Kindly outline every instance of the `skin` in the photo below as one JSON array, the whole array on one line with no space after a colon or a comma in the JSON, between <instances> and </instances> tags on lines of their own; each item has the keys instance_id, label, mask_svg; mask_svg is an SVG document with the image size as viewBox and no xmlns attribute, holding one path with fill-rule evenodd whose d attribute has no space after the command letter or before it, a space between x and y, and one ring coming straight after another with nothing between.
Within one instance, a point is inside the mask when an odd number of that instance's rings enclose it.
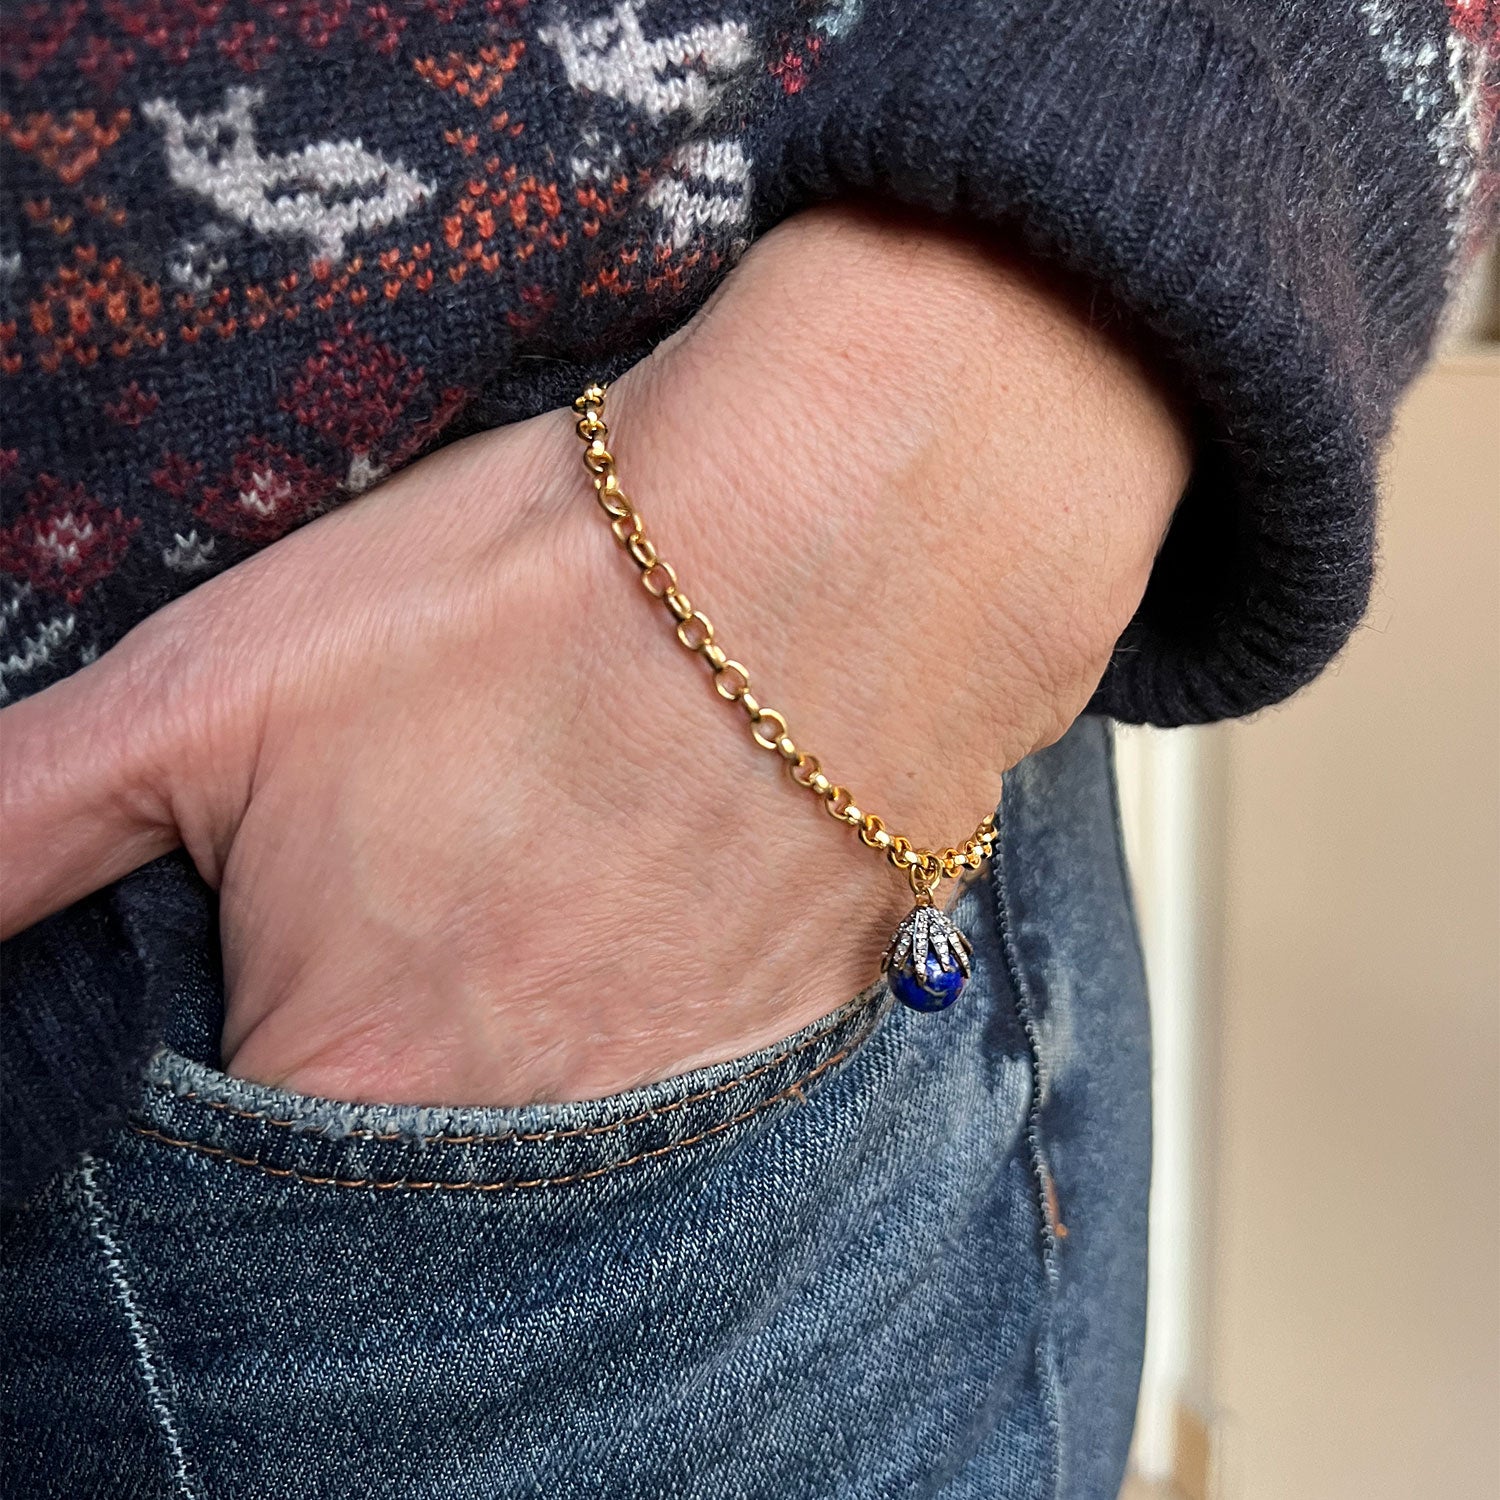
<instances>
[{"instance_id":1,"label":"skin","mask_svg":"<svg viewBox=\"0 0 1500 1500\"><path fill-rule=\"evenodd\" d=\"M159 611L92 666L0 714L1 931L14 931L180 843L219 892L229 1001L223 1047L230 1073L310 1093L357 1100L494 1105L599 1096L765 1045L836 1007L872 981L886 936L911 902L903 881L755 747L615 547L585 479L570 414L556 412L449 447ZM1184 423L1142 365L1059 289L995 246L856 207L803 213L758 242L690 325L612 387L607 413L624 484L682 585L801 743L892 828L926 844L961 840L997 798L1002 770L1060 735L1086 703L1137 603L1191 465Z\"/></svg>"}]
</instances>

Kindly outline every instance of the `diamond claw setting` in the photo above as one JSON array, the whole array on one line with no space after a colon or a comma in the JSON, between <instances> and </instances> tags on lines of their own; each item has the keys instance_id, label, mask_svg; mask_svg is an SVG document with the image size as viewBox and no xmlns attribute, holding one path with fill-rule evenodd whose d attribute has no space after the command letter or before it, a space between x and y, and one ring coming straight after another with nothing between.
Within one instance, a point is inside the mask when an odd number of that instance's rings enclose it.
<instances>
[{"instance_id":1,"label":"diamond claw setting","mask_svg":"<svg viewBox=\"0 0 1500 1500\"><path fill-rule=\"evenodd\" d=\"M971 977L971 945L961 929L943 912L932 906L919 905L904 919L892 937L881 964L895 998L920 1013L946 1010L958 997Z\"/></svg>"}]
</instances>

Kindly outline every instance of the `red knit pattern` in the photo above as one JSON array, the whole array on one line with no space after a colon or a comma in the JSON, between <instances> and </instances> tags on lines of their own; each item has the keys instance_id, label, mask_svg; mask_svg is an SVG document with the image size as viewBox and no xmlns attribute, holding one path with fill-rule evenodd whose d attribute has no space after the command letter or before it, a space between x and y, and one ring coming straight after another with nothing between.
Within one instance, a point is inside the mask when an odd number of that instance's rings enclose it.
<instances>
[{"instance_id":1,"label":"red knit pattern","mask_svg":"<svg viewBox=\"0 0 1500 1500\"><path fill-rule=\"evenodd\" d=\"M77 484L66 485L50 475L40 474L24 499L24 510L14 523L0 531L0 570L19 577L40 591L59 596L72 605L78 603L90 587L113 571L128 549L130 538L141 524L139 518L126 516L121 509L107 507Z\"/></svg>"}]
</instances>

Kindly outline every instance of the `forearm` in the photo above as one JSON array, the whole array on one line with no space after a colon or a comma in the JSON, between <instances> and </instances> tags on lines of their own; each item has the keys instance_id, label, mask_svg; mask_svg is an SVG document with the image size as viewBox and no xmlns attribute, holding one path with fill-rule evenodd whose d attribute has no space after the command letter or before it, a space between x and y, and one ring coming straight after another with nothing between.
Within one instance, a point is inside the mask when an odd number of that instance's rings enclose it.
<instances>
[{"instance_id":1,"label":"forearm","mask_svg":"<svg viewBox=\"0 0 1500 1500\"><path fill-rule=\"evenodd\" d=\"M770 678L796 682L827 725L829 756L862 784L898 773L931 837L992 792L998 770L1060 733L1084 705L1137 602L1191 464L1184 418L1130 349L1090 322L1086 305L1005 244L865 209L834 208L801 215L767 237L698 319L617 385L617 445L628 458L633 491L735 629Z\"/></svg>"}]
</instances>

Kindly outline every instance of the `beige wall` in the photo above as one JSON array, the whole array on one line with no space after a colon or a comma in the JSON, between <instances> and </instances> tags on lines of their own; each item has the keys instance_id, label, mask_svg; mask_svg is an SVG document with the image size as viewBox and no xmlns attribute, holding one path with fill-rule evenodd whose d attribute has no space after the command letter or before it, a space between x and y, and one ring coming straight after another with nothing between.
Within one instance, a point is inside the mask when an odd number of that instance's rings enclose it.
<instances>
[{"instance_id":1,"label":"beige wall","mask_svg":"<svg viewBox=\"0 0 1500 1500\"><path fill-rule=\"evenodd\" d=\"M1500 351L1450 356L1424 378L1405 406L1389 472L1381 584L1370 621L1336 669L1292 704L1255 722L1215 731L1225 771L1223 959L1218 993L1207 994L1219 1031L1212 1384L1225 1500L1493 1500L1500 1492L1500 779Z\"/></svg>"}]
</instances>

